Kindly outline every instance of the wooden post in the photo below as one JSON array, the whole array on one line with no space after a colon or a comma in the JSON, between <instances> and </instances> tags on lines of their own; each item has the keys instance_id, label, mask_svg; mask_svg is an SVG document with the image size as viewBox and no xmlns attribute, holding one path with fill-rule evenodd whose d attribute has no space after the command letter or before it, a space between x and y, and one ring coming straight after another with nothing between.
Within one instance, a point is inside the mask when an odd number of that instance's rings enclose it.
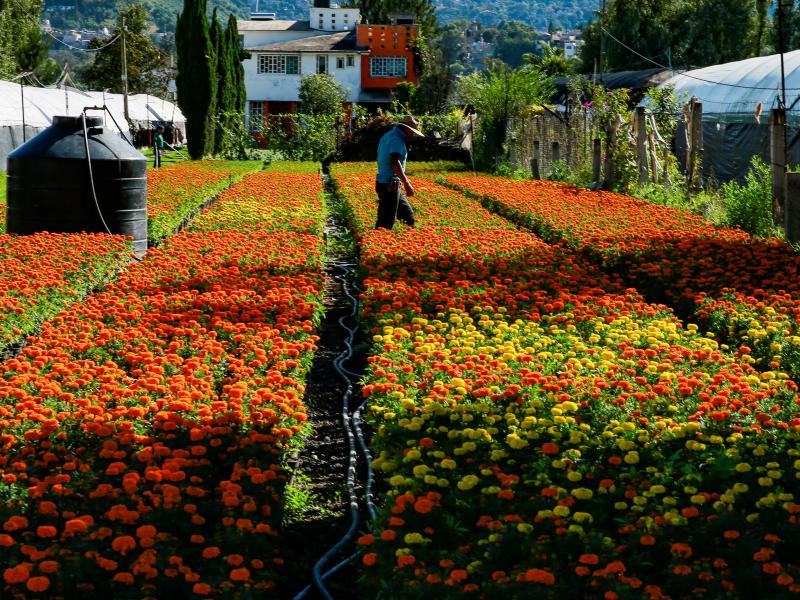
<instances>
[{"instance_id":1,"label":"wooden post","mask_svg":"<svg viewBox=\"0 0 800 600\"><path fill-rule=\"evenodd\" d=\"M599 188L600 180L601 158L601 141L598 137L593 140L593 150L592 173L592 178L593 184L596 184Z\"/></svg>"},{"instance_id":2,"label":"wooden post","mask_svg":"<svg viewBox=\"0 0 800 600\"><path fill-rule=\"evenodd\" d=\"M773 222L778 225L784 222L783 214L787 196L787 163L786 134L786 109L777 108L771 110L769 122L770 132L770 155L772 178L772 206Z\"/></svg>"},{"instance_id":3,"label":"wooden post","mask_svg":"<svg viewBox=\"0 0 800 600\"><path fill-rule=\"evenodd\" d=\"M671 182L669 176L668 166L670 155L670 150L668 146L665 146L664 150L663 163L663 168L662 172L664 185L667 187L671 187Z\"/></svg>"},{"instance_id":4,"label":"wooden post","mask_svg":"<svg viewBox=\"0 0 800 600\"><path fill-rule=\"evenodd\" d=\"M787 173L786 179L787 181L786 195L784 209L784 223L785 237L787 242L794 243L800 241L800 173Z\"/></svg>"},{"instance_id":5,"label":"wooden post","mask_svg":"<svg viewBox=\"0 0 800 600\"><path fill-rule=\"evenodd\" d=\"M698 190L702 187L702 152L703 148L702 127L702 102L696 100L691 104L690 137L689 175L689 185L691 189Z\"/></svg>"},{"instance_id":6,"label":"wooden post","mask_svg":"<svg viewBox=\"0 0 800 600\"><path fill-rule=\"evenodd\" d=\"M649 180L648 168L647 145L647 136L645 107L641 106L635 108L635 123L637 152L638 180L639 186L643 186L647 184Z\"/></svg>"},{"instance_id":7,"label":"wooden post","mask_svg":"<svg viewBox=\"0 0 800 600\"><path fill-rule=\"evenodd\" d=\"M540 179L540 144L538 140L533 141L533 156L531 160L531 174L534 179Z\"/></svg>"},{"instance_id":8,"label":"wooden post","mask_svg":"<svg viewBox=\"0 0 800 600\"><path fill-rule=\"evenodd\" d=\"M604 178L603 189L612 190L616 185L616 171L614 163L614 150L616 143L618 129L620 124L618 120L608 122L606 138L606 148L604 170L605 180Z\"/></svg>"},{"instance_id":9,"label":"wooden post","mask_svg":"<svg viewBox=\"0 0 800 600\"><path fill-rule=\"evenodd\" d=\"M552 163L556 163L556 162L560 161L560 145L558 141L554 141L553 143L552 141Z\"/></svg>"},{"instance_id":10,"label":"wooden post","mask_svg":"<svg viewBox=\"0 0 800 600\"><path fill-rule=\"evenodd\" d=\"M653 183L658 184L659 177L658 170L657 150L655 138L655 134L651 131L647 136L647 153L649 158L651 177Z\"/></svg>"}]
</instances>

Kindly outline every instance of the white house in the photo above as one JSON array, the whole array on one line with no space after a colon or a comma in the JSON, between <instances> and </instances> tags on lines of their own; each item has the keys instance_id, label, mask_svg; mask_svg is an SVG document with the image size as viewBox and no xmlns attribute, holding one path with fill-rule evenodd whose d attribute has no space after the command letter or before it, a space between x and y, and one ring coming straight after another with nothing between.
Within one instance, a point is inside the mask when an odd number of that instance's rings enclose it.
<instances>
[{"instance_id":1,"label":"white house","mask_svg":"<svg viewBox=\"0 0 800 600\"><path fill-rule=\"evenodd\" d=\"M309 10L309 21L276 20L273 13L254 13L249 21L238 21L238 29L243 46L252 56L243 62L247 95L246 111L252 128L259 128L265 115L296 112L299 99L299 87L301 76L319 73L330 73L348 91L348 101L357 102L361 91L361 55L368 52L368 48L359 48L356 43L355 27L360 21L360 11L356 8L331 7L329 0L316 0Z\"/></svg>"}]
</instances>

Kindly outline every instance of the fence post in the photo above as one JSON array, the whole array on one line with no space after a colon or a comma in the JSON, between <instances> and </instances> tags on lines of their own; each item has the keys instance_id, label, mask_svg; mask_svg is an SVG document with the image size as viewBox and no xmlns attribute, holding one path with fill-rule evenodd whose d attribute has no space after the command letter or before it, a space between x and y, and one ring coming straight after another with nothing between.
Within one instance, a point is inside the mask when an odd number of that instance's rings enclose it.
<instances>
[{"instance_id":1,"label":"fence post","mask_svg":"<svg viewBox=\"0 0 800 600\"><path fill-rule=\"evenodd\" d=\"M616 144L619 121L609 121L607 126L605 159L604 170L605 179L603 185L603 189L610 190L616 186L616 171L614 163L614 149Z\"/></svg>"},{"instance_id":2,"label":"fence post","mask_svg":"<svg viewBox=\"0 0 800 600\"><path fill-rule=\"evenodd\" d=\"M554 141L553 143L552 141L552 163L554 163L560 161L560 145L558 141Z\"/></svg>"},{"instance_id":3,"label":"fence post","mask_svg":"<svg viewBox=\"0 0 800 600\"><path fill-rule=\"evenodd\" d=\"M702 124L702 103L698 100L694 100L691 105L691 113L690 124L691 128L690 135L689 176L689 184L691 189L699 190L702 185L702 153L703 147Z\"/></svg>"},{"instance_id":4,"label":"fence post","mask_svg":"<svg viewBox=\"0 0 800 600\"><path fill-rule=\"evenodd\" d=\"M540 144L538 140L533 141L533 156L530 162L531 172L533 179L540 179L540 167L539 169L540 161Z\"/></svg>"},{"instance_id":5,"label":"fence post","mask_svg":"<svg viewBox=\"0 0 800 600\"><path fill-rule=\"evenodd\" d=\"M646 118L645 107L640 106L635 108L635 121L638 171L638 182L640 186L647 185L649 178L648 169L647 144Z\"/></svg>"},{"instance_id":6,"label":"fence post","mask_svg":"<svg viewBox=\"0 0 800 600\"><path fill-rule=\"evenodd\" d=\"M647 155L649 159L650 170L652 183L657 184L659 181L658 164L655 135L652 131L647 136Z\"/></svg>"},{"instance_id":7,"label":"fence post","mask_svg":"<svg viewBox=\"0 0 800 600\"><path fill-rule=\"evenodd\" d=\"M795 243L800 241L800 173L787 173L786 178L787 184L784 211L784 227L786 240L791 243Z\"/></svg>"},{"instance_id":8,"label":"fence post","mask_svg":"<svg viewBox=\"0 0 800 600\"><path fill-rule=\"evenodd\" d=\"M784 222L783 216L784 208L787 198L787 188L786 111L782 108L771 109L769 122L770 134L770 155L772 179L772 206L773 222L778 225Z\"/></svg>"},{"instance_id":9,"label":"fence post","mask_svg":"<svg viewBox=\"0 0 800 600\"><path fill-rule=\"evenodd\" d=\"M601 157L601 142L600 138L594 138L593 143L592 177L592 182L599 187L600 181Z\"/></svg>"}]
</instances>

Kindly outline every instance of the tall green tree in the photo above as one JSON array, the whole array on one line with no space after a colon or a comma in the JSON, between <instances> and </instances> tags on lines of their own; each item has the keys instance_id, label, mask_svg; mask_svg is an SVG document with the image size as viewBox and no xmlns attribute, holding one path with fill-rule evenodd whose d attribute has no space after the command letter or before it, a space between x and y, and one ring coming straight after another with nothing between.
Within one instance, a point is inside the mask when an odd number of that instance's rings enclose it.
<instances>
[{"instance_id":1,"label":"tall green tree","mask_svg":"<svg viewBox=\"0 0 800 600\"><path fill-rule=\"evenodd\" d=\"M230 52L229 59L231 62L229 70L231 75L231 84L234 91L233 105L233 110L237 113L241 114L243 119L247 95L244 78L243 60L251 56L241 46L239 39L237 20L233 14L230 13L225 33Z\"/></svg>"},{"instance_id":2,"label":"tall green tree","mask_svg":"<svg viewBox=\"0 0 800 600\"><path fill-rule=\"evenodd\" d=\"M552 80L535 67L528 64L513 70L501 61L493 61L484 73L474 73L458 80L457 93L460 104L472 105L478 116L478 130L474 138L474 155L477 163L483 168L493 169L503 160L508 118L519 114L529 106L548 102L553 90Z\"/></svg>"},{"instance_id":3,"label":"tall green tree","mask_svg":"<svg viewBox=\"0 0 800 600\"><path fill-rule=\"evenodd\" d=\"M168 74L166 56L151 43L149 35L149 16L142 4L132 4L122 10L116 25L112 32L112 37L122 34L122 24L124 19L126 31L126 62L128 82L128 91L133 94L142 93L163 96L167 91ZM81 74L82 84L97 90L109 89L115 93L123 92L121 79L122 67L121 40L118 41L95 53L93 61ZM90 42L90 47L99 48L108 44L108 40L97 38Z\"/></svg>"},{"instance_id":4,"label":"tall green tree","mask_svg":"<svg viewBox=\"0 0 800 600\"><path fill-rule=\"evenodd\" d=\"M329 73L315 74L301 77L299 88L300 109L304 114L315 115L341 115L343 111L343 104L347 99L347 93L344 87Z\"/></svg>"},{"instance_id":5,"label":"tall green tree","mask_svg":"<svg viewBox=\"0 0 800 600\"><path fill-rule=\"evenodd\" d=\"M229 117L228 113L232 91L230 87L230 82L227 38L218 19L218 14L216 6L212 14L209 30L209 35L214 57L216 94L215 113L215 125L213 151L215 155L221 148L224 132L228 125Z\"/></svg>"},{"instance_id":6,"label":"tall green tree","mask_svg":"<svg viewBox=\"0 0 800 600\"><path fill-rule=\"evenodd\" d=\"M209 34L209 25L206 15L206 0L184 0L183 10L178 17L176 29L177 73L176 83L178 94L178 103L186 119L188 151L195 160L213 152L214 142L214 120L217 90L215 57Z\"/></svg>"},{"instance_id":7,"label":"tall green tree","mask_svg":"<svg viewBox=\"0 0 800 600\"><path fill-rule=\"evenodd\" d=\"M26 70L31 70L31 64L21 65L26 48L30 48L31 40L34 40L34 46L40 40L39 31L39 17L42 6L42 0L0 0L0 79L10 79Z\"/></svg>"}]
</instances>

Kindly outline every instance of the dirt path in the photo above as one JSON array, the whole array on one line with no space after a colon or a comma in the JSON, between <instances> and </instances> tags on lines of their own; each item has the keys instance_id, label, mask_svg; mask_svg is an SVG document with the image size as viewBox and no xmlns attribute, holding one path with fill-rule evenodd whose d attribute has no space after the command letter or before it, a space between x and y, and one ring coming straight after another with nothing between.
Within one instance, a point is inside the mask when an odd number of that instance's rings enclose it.
<instances>
[{"instance_id":1,"label":"dirt path","mask_svg":"<svg viewBox=\"0 0 800 600\"><path fill-rule=\"evenodd\" d=\"M313 430L293 463L294 473L286 497L286 514L281 538L283 543L287 578L282 586L281 599L291 599L312 581L312 569L319 558L340 540L350 526L349 494L346 483L349 449L342 423L342 398L347 386L334 368L334 361L345 349L346 333L339 324L341 318L350 315L353 307L339 279L344 273L336 264L355 261L353 246L347 243L350 236L343 218L338 210L338 200L329 196L328 201L330 209L326 228L327 256L326 262L325 317L319 328L320 339L312 368L307 378L305 401ZM337 599L353 599L354 568L345 567L325 582L330 592ZM346 367L359 373L366 360L363 354L356 353ZM304 597L311 600L323 597L314 589ZM327 566L332 566L347 554L343 554ZM347 547L352 554L353 543Z\"/></svg>"}]
</instances>

